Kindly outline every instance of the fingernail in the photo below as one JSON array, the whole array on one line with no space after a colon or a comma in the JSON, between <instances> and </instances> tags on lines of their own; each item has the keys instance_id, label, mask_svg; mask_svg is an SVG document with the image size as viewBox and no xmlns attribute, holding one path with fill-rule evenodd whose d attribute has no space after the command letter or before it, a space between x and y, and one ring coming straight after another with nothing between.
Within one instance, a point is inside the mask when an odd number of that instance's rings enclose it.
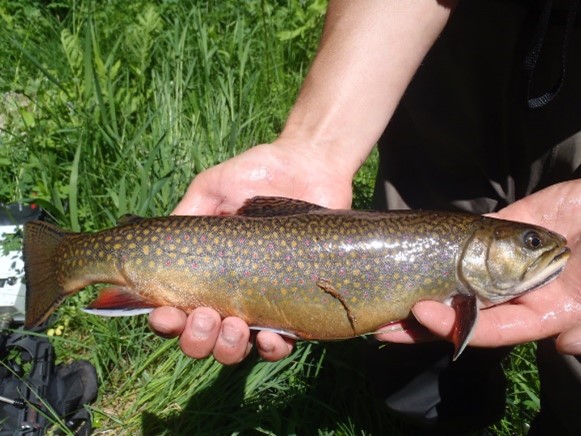
<instances>
[{"instance_id":1,"label":"fingernail","mask_svg":"<svg viewBox=\"0 0 581 436\"><path fill-rule=\"evenodd\" d=\"M581 341L573 341L564 345L561 345L561 352L565 354L574 355L581 355Z\"/></svg>"},{"instance_id":2,"label":"fingernail","mask_svg":"<svg viewBox=\"0 0 581 436\"><path fill-rule=\"evenodd\" d=\"M212 317L202 313L203 314L194 314L192 322L192 332L195 337L199 339L204 339L208 337L210 333L215 327L215 319Z\"/></svg>"},{"instance_id":3,"label":"fingernail","mask_svg":"<svg viewBox=\"0 0 581 436\"><path fill-rule=\"evenodd\" d=\"M239 330L228 324L223 324L222 326L221 335L222 341L227 345L231 347L236 347L239 342L242 336L242 334Z\"/></svg>"},{"instance_id":4,"label":"fingernail","mask_svg":"<svg viewBox=\"0 0 581 436\"><path fill-rule=\"evenodd\" d=\"M170 327L163 323L155 322L151 322L150 320L149 324L150 330L151 330L157 335L164 338L170 338L174 336L173 332Z\"/></svg>"},{"instance_id":5,"label":"fingernail","mask_svg":"<svg viewBox=\"0 0 581 436\"><path fill-rule=\"evenodd\" d=\"M265 340L260 340L262 341L257 341L257 345L260 351L262 352L269 353L273 351L274 350L274 346L271 341Z\"/></svg>"}]
</instances>

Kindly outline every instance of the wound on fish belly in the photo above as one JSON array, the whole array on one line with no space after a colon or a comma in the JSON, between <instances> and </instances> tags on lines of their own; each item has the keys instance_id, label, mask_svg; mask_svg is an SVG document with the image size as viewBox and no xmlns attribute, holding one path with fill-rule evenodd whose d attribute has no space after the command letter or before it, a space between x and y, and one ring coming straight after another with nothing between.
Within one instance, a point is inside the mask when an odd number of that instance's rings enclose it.
<instances>
[{"instance_id":1,"label":"wound on fish belly","mask_svg":"<svg viewBox=\"0 0 581 436\"><path fill-rule=\"evenodd\" d=\"M320 288L324 291L339 301L345 310L348 319L351 327L354 333L357 334L355 326L356 322L357 322L355 316L351 312L345 300L342 295L337 292L329 281L323 278L318 278L316 284Z\"/></svg>"}]
</instances>

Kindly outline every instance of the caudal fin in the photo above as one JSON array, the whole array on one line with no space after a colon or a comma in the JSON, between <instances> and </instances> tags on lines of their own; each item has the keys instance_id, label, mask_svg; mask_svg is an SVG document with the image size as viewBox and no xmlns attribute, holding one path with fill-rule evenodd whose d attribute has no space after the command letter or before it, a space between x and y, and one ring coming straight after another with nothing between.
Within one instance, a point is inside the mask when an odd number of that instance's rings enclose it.
<instances>
[{"instance_id":1,"label":"caudal fin","mask_svg":"<svg viewBox=\"0 0 581 436\"><path fill-rule=\"evenodd\" d=\"M64 299L65 294L57 279L58 265L59 260L57 254L59 245L68 232L48 223L40 221L29 221L24 226L23 252L25 265L26 285L26 295L25 326L29 328L37 326L46 320Z\"/></svg>"}]
</instances>

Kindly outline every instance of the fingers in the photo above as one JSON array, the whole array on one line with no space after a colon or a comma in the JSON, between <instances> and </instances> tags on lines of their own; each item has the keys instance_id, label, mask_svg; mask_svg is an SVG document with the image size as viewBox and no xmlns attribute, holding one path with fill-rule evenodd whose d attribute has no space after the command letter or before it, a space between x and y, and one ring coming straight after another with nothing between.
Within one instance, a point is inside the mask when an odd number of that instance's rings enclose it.
<instances>
[{"instance_id":1,"label":"fingers","mask_svg":"<svg viewBox=\"0 0 581 436\"><path fill-rule=\"evenodd\" d=\"M391 323L378 329L378 332L374 335L377 340L384 342L389 342L407 344L422 342L438 339L435 335L426 328L420 324L417 320L411 318L402 321Z\"/></svg>"},{"instance_id":2,"label":"fingers","mask_svg":"<svg viewBox=\"0 0 581 436\"><path fill-rule=\"evenodd\" d=\"M581 355L581 325L578 325L559 335L556 342L557 350L562 353L566 354L577 355Z\"/></svg>"},{"instance_id":3,"label":"fingers","mask_svg":"<svg viewBox=\"0 0 581 436\"><path fill-rule=\"evenodd\" d=\"M173 307L161 307L155 309L150 313L148 321L151 329L158 335L167 338L179 336L184 329L186 322L186 315L183 311Z\"/></svg>"},{"instance_id":4,"label":"fingers","mask_svg":"<svg viewBox=\"0 0 581 436\"><path fill-rule=\"evenodd\" d=\"M228 365L239 363L248 355L252 348L250 340L250 330L248 326L242 319L234 317L228 317L222 320L217 312L210 308L197 308L188 316L181 310L171 307L161 307L152 311L149 317L149 323L152 330L160 336L167 338L179 336L179 343L182 350L187 356L198 359L203 359L213 354L216 360L223 364ZM290 339L269 331L260 331L256 336L257 349L260 356L266 360L272 362L280 360L290 355L294 346L294 341Z\"/></svg>"},{"instance_id":5,"label":"fingers","mask_svg":"<svg viewBox=\"0 0 581 436\"><path fill-rule=\"evenodd\" d=\"M208 308L196 308L189 316L179 340L180 346L185 355L199 359L205 358L212 354L220 362L226 365L238 363L248 354L251 348L249 341L250 333L247 325L240 318L229 317L221 321L219 314L215 310Z\"/></svg>"},{"instance_id":6,"label":"fingers","mask_svg":"<svg viewBox=\"0 0 581 436\"><path fill-rule=\"evenodd\" d=\"M290 339L269 331L260 331L256 337L256 343L260 356L264 359L272 362L280 360L290 355L294 346L294 341Z\"/></svg>"},{"instance_id":7,"label":"fingers","mask_svg":"<svg viewBox=\"0 0 581 436\"><path fill-rule=\"evenodd\" d=\"M224 319L221 325L220 331L215 343L213 354L216 360L225 365L230 365L240 363L249 353L252 347L249 341L250 335L250 330L245 322L238 318L233 317L229 317Z\"/></svg>"}]
</instances>

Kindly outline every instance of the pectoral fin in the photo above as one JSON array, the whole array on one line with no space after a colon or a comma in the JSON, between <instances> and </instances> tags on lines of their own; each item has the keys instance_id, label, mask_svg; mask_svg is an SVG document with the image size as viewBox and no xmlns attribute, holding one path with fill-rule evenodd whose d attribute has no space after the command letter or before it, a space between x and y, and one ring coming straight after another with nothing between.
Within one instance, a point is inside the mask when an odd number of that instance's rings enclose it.
<instances>
[{"instance_id":1,"label":"pectoral fin","mask_svg":"<svg viewBox=\"0 0 581 436\"><path fill-rule=\"evenodd\" d=\"M462 294L457 294L452 299L451 306L455 311L456 319L452 335L452 338L455 348L453 360L456 360L464 350L468 344L473 334L478 319L479 311L476 297Z\"/></svg>"}]
</instances>

